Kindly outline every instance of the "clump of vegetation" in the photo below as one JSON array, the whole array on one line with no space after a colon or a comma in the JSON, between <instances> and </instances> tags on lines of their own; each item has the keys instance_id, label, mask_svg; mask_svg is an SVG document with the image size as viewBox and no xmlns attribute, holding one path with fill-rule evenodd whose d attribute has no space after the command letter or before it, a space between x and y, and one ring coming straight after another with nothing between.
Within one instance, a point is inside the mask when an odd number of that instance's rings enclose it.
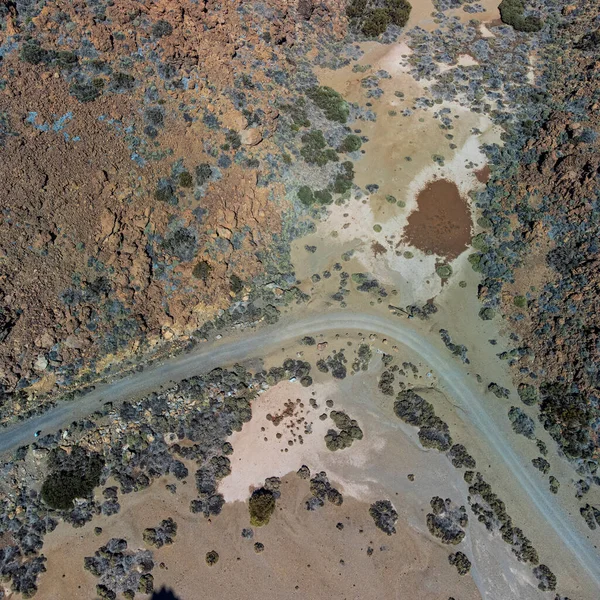
<instances>
[{"instance_id":1,"label":"clump of vegetation","mask_svg":"<svg viewBox=\"0 0 600 600\"><path fill-rule=\"evenodd\" d=\"M418 434L421 444L426 448L434 448L440 451L448 451L452 445L452 439L449 430L448 425L438 417L435 413L432 405L412 390L403 390L397 395L397 399L394 405L394 412L401 419L411 425L420 427Z\"/></svg>"},{"instance_id":2,"label":"clump of vegetation","mask_svg":"<svg viewBox=\"0 0 600 600\"><path fill-rule=\"evenodd\" d=\"M160 38L168 36L172 34L173 28L170 23L164 20L158 20L152 27L152 34L154 38Z\"/></svg>"},{"instance_id":3,"label":"clump of vegetation","mask_svg":"<svg viewBox=\"0 0 600 600\"><path fill-rule=\"evenodd\" d=\"M49 506L56 509L65 510L70 509L73 505L73 501L77 498L88 498L100 482L100 476L105 462L98 453L90 453L78 446L74 446L69 455L62 449L52 450L47 461L51 471L42 485L41 494L42 500Z\"/></svg>"},{"instance_id":4,"label":"clump of vegetation","mask_svg":"<svg viewBox=\"0 0 600 600\"><path fill-rule=\"evenodd\" d=\"M440 278L445 279L449 278L452 274L452 270L451 266L447 264L443 264L436 267L436 273Z\"/></svg>"},{"instance_id":5,"label":"clump of vegetation","mask_svg":"<svg viewBox=\"0 0 600 600\"><path fill-rule=\"evenodd\" d=\"M430 504L432 509L431 513L427 514L427 525L429 530L432 535L440 539L442 543L455 545L460 543L464 539L465 535L464 529L468 523L468 517L464 506L454 507L449 499L444 500L439 497L432 497Z\"/></svg>"},{"instance_id":6,"label":"clump of vegetation","mask_svg":"<svg viewBox=\"0 0 600 600\"><path fill-rule=\"evenodd\" d=\"M130 91L134 88L135 84L135 78L131 75L126 73L120 72L116 72L111 76L110 87L113 91L122 92L126 91Z\"/></svg>"},{"instance_id":7,"label":"clump of vegetation","mask_svg":"<svg viewBox=\"0 0 600 600\"><path fill-rule=\"evenodd\" d=\"M307 90L307 96L320 108L324 111L325 115L330 121L334 121L342 123L346 123L349 113L349 108L347 103L339 93L327 86L317 86Z\"/></svg>"},{"instance_id":8,"label":"clump of vegetation","mask_svg":"<svg viewBox=\"0 0 600 600\"><path fill-rule=\"evenodd\" d=\"M557 581L556 577L548 567L545 564L541 564L535 568L534 568L533 572L539 582L538 584L538 588L543 591L552 591L556 589L556 585Z\"/></svg>"},{"instance_id":9,"label":"clump of vegetation","mask_svg":"<svg viewBox=\"0 0 600 600\"><path fill-rule=\"evenodd\" d=\"M479 312L479 317L483 320L492 320L495 316L495 310L489 307L483 307Z\"/></svg>"},{"instance_id":10,"label":"clump of vegetation","mask_svg":"<svg viewBox=\"0 0 600 600\"><path fill-rule=\"evenodd\" d=\"M166 203L172 205L176 205L178 202L175 193L174 189L170 181L166 179L161 179L158 183L157 187L154 193L154 197L157 201Z\"/></svg>"},{"instance_id":11,"label":"clump of vegetation","mask_svg":"<svg viewBox=\"0 0 600 600\"><path fill-rule=\"evenodd\" d=\"M211 166L207 163L202 163L196 167L195 172L196 178L196 182L198 186L202 186L210 180L212 176L212 170Z\"/></svg>"},{"instance_id":12,"label":"clump of vegetation","mask_svg":"<svg viewBox=\"0 0 600 600\"><path fill-rule=\"evenodd\" d=\"M362 141L360 137L354 134L350 134L344 139L338 148L338 152L344 153L348 153L358 151L362 145Z\"/></svg>"},{"instance_id":13,"label":"clump of vegetation","mask_svg":"<svg viewBox=\"0 0 600 600\"><path fill-rule=\"evenodd\" d=\"M502 386L492 381L488 386L487 390L491 392L498 398L503 398L505 399L509 397L510 391Z\"/></svg>"},{"instance_id":14,"label":"clump of vegetation","mask_svg":"<svg viewBox=\"0 0 600 600\"><path fill-rule=\"evenodd\" d=\"M298 198L302 204L308 207L315 205L313 204L324 205L328 205L333 202L333 198L331 194L328 190L321 190L313 191L309 186L301 186L297 191Z\"/></svg>"},{"instance_id":15,"label":"clump of vegetation","mask_svg":"<svg viewBox=\"0 0 600 600\"><path fill-rule=\"evenodd\" d=\"M539 17L531 15L525 16L525 4L524 0L502 0L498 8L502 22L512 26L515 30L523 32L537 32L542 28L543 24Z\"/></svg>"},{"instance_id":16,"label":"clump of vegetation","mask_svg":"<svg viewBox=\"0 0 600 600\"><path fill-rule=\"evenodd\" d=\"M104 79L96 78L89 81L76 81L71 84L69 88L69 93L73 96L80 102L85 103L94 101L95 99L99 97L105 85Z\"/></svg>"},{"instance_id":17,"label":"clump of vegetation","mask_svg":"<svg viewBox=\"0 0 600 600\"><path fill-rule=\"evenodd\" d=\"M323 470L310 480L310 486L311 496L306 503L306 510L313 511L325 505L325 500L337 506L341 506L343 502L343 498L340 492L331 485L326 474Z\"/></svg>"},{"instance_id":18,"label":"clump of vegetation","mask_svg":"<svg viewBox=\"0 0 600 600\"><path fill-rule=\"evenodd\" d=\"M464 445L460 444L454 444L450 449L447 454L455 468L465 467L469 469L474 469L476 466L476 462L474 458L469 454Z\"/></svg>"},{"instance_id":19,"label":"clump of vegetation","mask_svg":"<svg viewBox=\"0 0 600 600\"><path fill-rule=\"evenodd\" d=\"M389 500L380 500L371 505L369 512L374 521L376 526L388 535L396 533L395 523L398 521L398 514L392 504Z\"/></svg>"},{"instance_id":20,"label":"clump of vegetation","mask_svg":"<svg viewBox=\"0 0 600 600\"><path fill-rule=\"evenodd\" d=\"M250 497L249 502L250 521L253 526L262 526L268 524L269 521L275 509L275 497L272 491L263 487L255 490Z\"/></svg>"},{"instance_id":21,"label":"clump of vegetation","mask_svg":"<svg viewBox=\"0 0 600 600\"><path fill-rule=\"evenodd\" d=\"M190 188L193 187L193 179L191 174L187 171L183 171L178 175L178 180L179 186L186 188Z\"/></svg>"},{"instance_id":22,"label":"clump of vegetation","mask_svg":"<svg viewBox=\"0 0 600 600\"><path fill-rule=\"evenodd\" d=\"M170 517L161 522L158 528L146 528L143 532L143 539L146 544L159 548L165 545L172 545L177 533L177 523Z\"/></svg>"},{"instance_id":23,"label":"clump of vegetation","mask_svg":"<svg viewBox=\"0 0 600 600\"><path fill-rule=\"evenodd\" d=\"M350 161L341 162L341 171L336 176L333 186L333 193L344 194L351 189L355 173L354 174L353 163Z\"/></svg>"},{"instance_id":24,"label":"clump of vegetation","mask_svg":"<svg viewBox=\"0 0 600 600\"><path fill-rule=\"evenodd\" d=\"M212 270L212 268L207 261L199 261L194 267L192 271L192 275L196 278L206 282Z\"/></svg>"},{"instance_id":25,"label":"clump of vegetation","mask_svg":"<svg viewBox=\"0 0 600 600\"><path fill-rule=\"evenodd\" d=\"M536 389L533 385L523 383L519 384L517 391L519 396L519 397L524 404L531 406L537 404L538 400L538 394Z\"/></svg>"},{"instance_id":26,"label":"clump of vegetation","mask_svg":"<svg viewBox=\"0 0 600 600\"><path fill-rule=\"evenodd\" d=\"M469 571L471 567L471 562L465 554L459 551L458 552L450 554L448 558L450 565L456 566L459 575L466 575Z\"/></svg>"},{"instance_id":27,"label":"clump of vegetation","mask_svg":"<svg viewBox=\"0 0 600 600\"><path fill-rule=\"evenodd\" d=\"M537 457L531 461L534 467L541 471L543 474L547 474L549 472L550 468L550 464L547 460L542 457Z\"/></svg>"},{"instance_id":28,"label":"clump of vegetation","mask_svg":"<svg viewBox=\"0 0 600 600\"><path fill-rule=\"evenodd\" d=\"M511 422L512 427L515 433L523 435L530 439L535 439L535 423L530 417L519 408L512 406L508 413L508 416Z\"/></svg>"},{"instance_id":29,"label":"clump of vegetation","mask_svg":"<svg viewBox=\"0 0 600 600\"><path fill-rule=\"evenodd\" d=\"M340 432L330 429L325 436L325 442L328 449L332 451L342 450L350 447L354 441L362 439L363 433L356 420L351 419L347 414L341 411L332 411L329 416L334 422Z\"/></svg>"},{"instance_id":30,"label":"clump of vegetation","mask_svg":"<svg viewBox=\"0 0 600 600\"><path fill-rule=\"evenodd\" d=\"M356 31L360 31L365 35L369 37L376 37L385 32L391 23L399 27L404 27L408 21L412 7L407 0L383 0L383 2L376 0L352 0L347 9L347 14L350 19L351 27Z\"/></svg>"},{"instance_id":31,"label":"clump of vegetation","mask_svg":"<svg viewBox=\"0 0 600 600\"><path fill-rule=\"evenodd\" d=\"M303 145L300 150L300 153L306 162L310 164L315 164L321 167L327 164L327 162L337 162L339 158L335 150L327 147L327 143L321 130L312 130L303 134L301 138Z\"/></svg>"},{"instance_id":32,"label":"clump of vegetation","mask_svg":"<svg viewBox=\"0 0 600 600\"><path fill-rule=\"evenodd\" d=\"M600 510L590 504L586 504L585 506L580 508L580 513L586 522L586 523L591 530L595 530L598 524L600 526Z\"/></svg>"},{"instance_id":33,"label":"clump of vegetation","mask_svg":"<svg viewBox=\"0 0 600 600\"><path fill-rule=\"evenodd\" d=\"M212 550L206 553L206 555L205 560L208 566L213 566L217 563L219 559L219 554L214 550Z\"/></svg>"}]
</instances>

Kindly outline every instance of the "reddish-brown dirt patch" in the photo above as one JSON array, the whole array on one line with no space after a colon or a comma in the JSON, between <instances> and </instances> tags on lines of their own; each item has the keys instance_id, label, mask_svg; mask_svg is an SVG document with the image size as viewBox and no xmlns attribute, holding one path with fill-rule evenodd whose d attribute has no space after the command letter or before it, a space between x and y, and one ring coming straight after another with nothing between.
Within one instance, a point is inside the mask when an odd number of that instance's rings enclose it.
<instances>
[{"instance_id":1,"label":"reddish-brown dirt patch","mask_svg":"<svg viewBox=\"0 0 600 600\"><path fill-rule=\"evenodd\" d=\"M439 256L443 256L448 259L455 258L468 247L471 239L471 217L467 201L461 195L457 187L453 182L445 180L437 180L429 183L424 189L419 192L417 199L417 209L408 218L408 223L405 230L403 241L425 252L429 251Z\"/></svg>"},{"instance_id":2,"label":"reddish-brown dirt patch","mask_svg":"<svg viewBox=\"0 0 600 600\"><path fill-rule=\"evenodd\" d=\"M484 167L476 171L475 170L475 175L479 182L483 183L487 183L490 177L491 172L489 167L490 166L486 165Z\"/></svg>"}]
</instances>

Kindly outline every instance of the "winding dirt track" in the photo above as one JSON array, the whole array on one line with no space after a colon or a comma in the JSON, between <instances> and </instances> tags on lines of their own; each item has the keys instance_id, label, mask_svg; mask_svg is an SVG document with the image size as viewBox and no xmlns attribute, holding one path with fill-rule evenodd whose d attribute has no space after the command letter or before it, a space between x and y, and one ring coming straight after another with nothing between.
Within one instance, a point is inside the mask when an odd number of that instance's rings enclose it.
<instances>
[{"instance_id":1,"label":"winding dirt track","mask_svg":"<svg viewBox=\"0 0 600 600\"><path fill-rule=\"evenodd\" d=\"M99 409L104 401L112 401L115 405L131 397L149 392L170 381L175 381L241 360L263 356L289 342L306 335L313 335L330 331L359 331L365 334L376 333L395 340L419 355L436 372L439 382L465 412L467 417L488 442L498 460L504 461L510 472L550 527L562 541L565 550L569 550L600 591L600 558L596 549L581 536L569 517L540 483L544 480L532 478L502 432L478 400L479 393L473 388L471 382L451 356L437 349L407 323L364 313L338 312L305 317L255 331L239 340L207 345L112 383L103 385L77 401L60 404L46 413L5 429L0 436L0 453L31 443L37 430L47 433L58 429Z\"/></svg>"}]
</instances>

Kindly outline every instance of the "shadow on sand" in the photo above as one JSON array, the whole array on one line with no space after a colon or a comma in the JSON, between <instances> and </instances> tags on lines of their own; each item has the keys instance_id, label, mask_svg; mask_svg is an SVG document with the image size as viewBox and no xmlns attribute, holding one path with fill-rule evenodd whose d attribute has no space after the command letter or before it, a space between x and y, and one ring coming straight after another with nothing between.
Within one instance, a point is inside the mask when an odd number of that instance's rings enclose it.
<instances>
[{"instance_id":1,"label":"shadow on sand","mask_svg":"<svg viewBox=\"0 0 600 600\"><path fill-rule=\"evenodd\" d=\"M173 591L164 587L159 590L154 592L150 600L182 600L177 596L175 595Z\"/></svg>"}]
</instances>

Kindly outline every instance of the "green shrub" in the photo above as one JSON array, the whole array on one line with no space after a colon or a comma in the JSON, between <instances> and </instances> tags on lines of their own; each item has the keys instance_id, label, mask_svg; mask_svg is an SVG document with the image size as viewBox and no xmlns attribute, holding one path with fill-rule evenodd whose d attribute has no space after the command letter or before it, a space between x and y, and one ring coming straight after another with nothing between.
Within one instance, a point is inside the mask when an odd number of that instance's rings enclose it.
<instances>
[{"instance_id":1,"label":"green shrub","mask_svg":"<svg viewBox=\"0 0 600 600\"><path fill-rule=\"evenodd\" d=\"M314 195L310 187L306 186L301 186L297 193L298 199L306 206L312 206L315 201Z\"/></svg>"},{"instance_id":2,"label":"green shrub","mask_svg":"<svg viewBox=\"0 0 600 600\"><path fill-rule=\"evenodd\" d=\"M400 27L404 27L408 21L412 7L407 0L352 0L346 10L347 15L350 19L351 27L354 31L362 31L363 34L369 37L376 37L385 32L390 24L393 24Z\"/></svg>"},{"instance_id":3,"label":"green shrub","mask_svg":"<svg viewBox=\"0 0 600 600\"><path fill-rule=\"evenodd\" d=\"M369 13L362 26L362 32L369 37L377 37L386 31L388 26L391 22L391 18L386 9L376 8Z\"/></svg>"},{"instance_id":4,"label":"green shrub","mask_svg":"<svg viewBox=\"0 0 600 600\"><path fill-rule=\"evenodd\" d=\"M212 171L211 166L207 163L202 163L196 167L195 173L196 177L196 181L198 186L202 186L209 181L212 176Z\"/></svg>"},{"instance_id":5,"label":"green shrub","mask_svg":"<svg viewBox=\"0 0 600 600\"><path fill-rule=\"evenodd\" d=\"M100 482L100 476L105 463L98 453L87 453L82 447L74 446L70 455L62 449L51 451L48 461L51 471L42 485L41 494L42 500L49 506L56 509L65 510L71 508L75 499L89 497Z\"/></svg>"},{"instance_id":6,"label":"green shrub","mask_svg":"<svg viewBox=\"0 0 600 600\"><path fill-rule=\"evenodd\" d=\"M495 316L495 312L492 308L488 307L483 307L479 312L479 317L483 320L492 320Z\"/></svg>"},{"instance_id":7,"label":"green shrub","mask_svg":"<svg viewBox=\"0 0 600 600\"><path fill-rule=\"evenodd\" d=\"M37 40L27 40L22 46L18 57L24 62L36 65L48 60L48 52L42 48Z\"/></svg>"},{"instance_id":8,"label":"green shrub","mask_svg":"<svg viewBox=\"0 0 600 600\"><path fill-rule=\"evenodd\" d=\"M100 78L96 78L89 82L73 82L69 88L69 93L73 96L80 102L85 103L93 101L100 96L105 84L104 80Z\"/></svg>"},{"instance_id":9,"label":"green shrub","mask_svg":"<svg viewBox=\"0 0 600 600\"><path fill-rule=\"evenodd\" d=\"M362 147L362 142L360 137L353 134L349 134L343 141L337 151L346 153L358 151Z\"/></svg>"},{"instance_id":10,"label":"green shrub","mask_svg":"<svg viewBox=\"0 0 600 600\"><path fill-rule=\"evenodd\" d=\"M262 526L268 524L269 521L275 509L275 499L273 492L265 488L259 488L253 492L249 500L250 523L254 526Z\"/></svg>"},{"instance_id":11,"label":"green shrub","mask_svg":"<svg viewBox=\"0 0 600 600\"><path fill-rule=\"evenodd\" d=\"M498 8L502 22L512 26L515 30L523 32L537 32L542 28L543 24L539 18L531 15L524 17L525 5L523 0L502 0Z\"/></svg>"},{"instance_id":12,"label":"green shrub","mask_svg":"<svg viewBox=\"0 0 600 600\"><path fill-rule=\"evenodd\" d=\"M333 187L333 193L343 194L347 192L351 189L353 180L355 174L353 168L353 163L349 161L346 161L341 164L342 172L337 174L335 180Z\"/></svg>"},{"instance_id":13,"label":"green shrub","mask_svg":"<svg viewBox=\"0 0 600 600\"><path fill-rule=\"evenodd\" d=\"M313 130L304 134L301 138L303 145L300 152L305 161L310 164L315 164L322 167L330 161L335 162L339 160L337 153L331 148L327 148L327 143L321 130Z\"/></svg>"},{"instance_id":14,"label":"green shrub","mask_svg":"<svg viewBox=\"0 0 600 600\"><path fill-rule=\"evenodd\" d=\"M349 108L347 103L338 92L327 86L318 86L307 90L308 97L320 108L324 111L326 117L330 120L342 123L346 123L349 113Z\"/></svg>"},{"instance_id":15,"label":"green shrub","mask_svg":"<svg viewBox=\"0 0 600 600\"><path fill-rule=\"evenodd\" d=\"M440 278L445 279L449 278L452 274L452 270L451 266L447 264L443 264L436 267L436 273Z\"/></svg>"},{"instance_id":16,"label":"green shrub","mask_svg":"<svg viewBox=\"0 0 600 600\"><path fill-rule=\"evenodd\" d=\"M209 276L212 270L212 268L207 261L200 261L193 267L192 275L197 279L199 279L205 282Z\"/></svg>"},{"instance_id":17,"label":"green shrub","mask_svg":"<svg viewBox=\"0 0 600 600\"><path fill-rule=\"evenodd\" d=\"M241 278L235 274L230 275L230 285L231 291L235 294L237 294L241 292L244 288L244 284Z\"/></svg>"},{"instance_id":18,"label":"green shrub","mask_svg":"<svg viewBox=\"0 0 600 600\"><path fill-rule=\"evenodd\" d=\"M320 190L315 192L314 191L314 195L315 201L319 204L324 205L328 205L333 202L333 198L330 192L326 190Z\"/></svg>"},{"instance_id":19,"label":"green shrub","mask_svg":"<svg viewBox=\"0 0 600 600\"><path fill-rule=\"evenodd\" d=\"M152 35L156 38L160 38L171 35L173 31L173 28L169 22L162 20L160 20L152 26Z\"/></svg>"},{"instance_id":20,"label":"green shrub","mask_svg":"<svg viewBox=\"0 0 600 600\"><path fill-rule=\"evenodd\" d=\"M514 297L513 302L516 307L521 308L525 308L527 305L527 301L526 297L521 295L518 295Z\"/></svg>"},{"instance_id":21,"label":"green shrub","mask_svg":"<svg viewBox=\"0 0 600 600\"><path fill-rule=\"evenodd\" d=\"M60 68L65 69L70 69L77 65L78 61L76 54L70 51L58 51L55 56L54 59L55 64Z\"/></svg>"},{"instance_id":22,"label":"green shrub","mask_svg":"<svg viewBox=\"0 0 600 600\"><path fill-rule=\"evenodd\" d=\"M193 187L193 179L191 175L188 171L184 171L180 173L178 177L178 181L180 186L185 188L189 188Z\"/></svg>"},{"instance_id":23,"label":"green shrub","mask_svg":"<svg viewBox=\"0 0 600 600\"><path fill-rule=\"evenodd\" d=\"M131 75L121 72L117 72L111 76L111 89L118 91L129 91L133 89L135 84L135 78Z\"/></svg>"}]
</instances>

